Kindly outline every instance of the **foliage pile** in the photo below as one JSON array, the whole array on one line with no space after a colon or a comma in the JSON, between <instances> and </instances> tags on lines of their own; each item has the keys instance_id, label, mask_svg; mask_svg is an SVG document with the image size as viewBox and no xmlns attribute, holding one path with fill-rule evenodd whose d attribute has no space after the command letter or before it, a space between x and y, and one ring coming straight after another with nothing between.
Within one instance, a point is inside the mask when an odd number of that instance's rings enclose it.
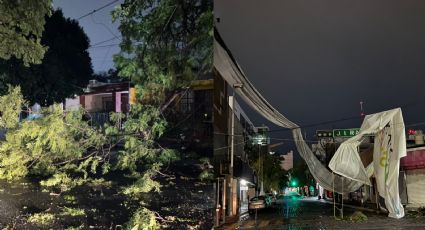
<instances>
[{"instance_id":1,"label":"foliage pile","mask_svg":"<svg viewBox=\"0 0 425 230\"><path fill-rule=\"evenodd\" d=\"M40 227L46 227L51 226L55 218L55 217L53 214L49 213L37 213L28 217L28 222L33 223L36 225Z\"/></svg>"},{"instance_id":2,"label":"foliage pile","mask_svg":"<svg viewBox=\"0 0 425 230\"><path fill-rule=\"evenodd\" d=\"M62 210L61 215L76 216L85 216L86 214L84 210L85 209L73 208L67 207L63 207Z\"/></svg>"},{"instance_id":3,"label":"foliage pile","mask_svg":"<svg viewBox=\"0 0 425 230\"><path fill-rule=\"evenodd\" d=\"M128 224L128 226L131 226L131 230L136 229L134 230L141 229L156 229L158 226L156 221L156 217L152 212L147 209L143 207L137 210L133 215Z\"/></svg>"},{"instance_id":4,"label":"foliage pile","mask_svg":"<svg viewBox=\"0 0 425 230\"><path fill-rule=\"evenodd\" d=\"M366 215L363 213L359 211L354 212L352 215L351 215L349 219L351 219L349 220L353 222L357 222L366 221L368 219Z\"/></svg>"}]
</instances>

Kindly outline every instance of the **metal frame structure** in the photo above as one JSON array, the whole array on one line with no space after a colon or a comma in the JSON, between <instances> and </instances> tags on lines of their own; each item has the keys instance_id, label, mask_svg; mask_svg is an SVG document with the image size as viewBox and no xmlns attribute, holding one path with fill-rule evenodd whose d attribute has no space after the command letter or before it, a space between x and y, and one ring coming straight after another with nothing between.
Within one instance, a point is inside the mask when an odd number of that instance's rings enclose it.
<instances>
[{"instance_id":1,"label":"metal frame structure","mask_svg":"<svg viewBox=\"0 0 425 230\"><path fill-rule=\"evenodd\" d=\"M336 211L337 209L340 213L340 217L342 220L344 216L343 213L344 204L343 199L343 193L341 193L341 208L338 208L336 205L335 185L334 179L335 181L335 176L334 172L332 172L332 176L333 196L333 201L334 218L336 218ZM344 186L343 179L341 176L341 191L343 191Z\"/></svg>"}]
</instances>

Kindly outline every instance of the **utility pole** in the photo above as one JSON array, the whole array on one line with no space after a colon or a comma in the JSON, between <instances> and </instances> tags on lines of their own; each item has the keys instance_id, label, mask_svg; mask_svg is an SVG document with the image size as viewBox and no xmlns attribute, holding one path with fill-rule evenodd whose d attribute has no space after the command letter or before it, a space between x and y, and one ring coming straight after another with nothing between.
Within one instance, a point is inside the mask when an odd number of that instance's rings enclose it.
<instances>
[{"instance_id":1,"label":"utility pole","mask_svg":"<svg viewBox=\"0 0 425 230\"><path fill-rule=\"evenodd\" d=\"M259 143L258 146L259 146L258 151L258 155L259 157L258 162L259 166L257 167L259 168L258 171L258 178L260 178L261 170L261 143ZM262 190L263 190L263 178L261 175L261 187L259 193L258 191L258 196L260 195Z\"/></svg>"},{"instance_id":2,"label":"utility pole","mask_svg":"<svg viewBox=\"0 0 425 230\"><path fill-rule=\"evenodd\" d=\"M258 144L258 170L257 174L258 178L258 186L260 186L262 187L260 187L257 195L264 195L264 183L263 185L264 179L264 161L262 157L261 156L261 146L265 146L265 145L269 144L268 137L267 139L266 133L268 129L268 128L264 126L262 127L258 127L257 130L257 134L255 138L255 143ZM260 184L260 178L261 180L261 185Z\"/></svg>"},{"instance_id":3,"label":"utility pole","mask_svg":"<svg viewBox=\"0 0 425 230\"><path fill-rule=\"evenodd\" d=\"M234 152L235 122L235 106L236 102L235 97L235 92L238 87L239 89L243 87L243 84L239 83L235 83L232 87L232 91L231 110L231 133L230 154L230 167L229 169L230 173L229 184L230 190L229 188L230 193L229 214L233 216L234 210L233 206L234 202L234 199L236 199L233 194L234 192L234 183L233 179L234 171Z\"/></svg>"},{"instance_id":4,"label":"utility pole","mask_svg":"<svg viewBox=\"0 0 425 230\"><path fill-rule=\"evenodd\" d=\"M231 174L233 175L234 157L234 138L235 132L234 134L235 124L235 118L234 120L235 112L235 90L238 88L242 88L243 85L240 83L238 84L234 84L233 87L232 103L231 108L232 106L231 123L231 157L230 161L231 169Z\"/></svg>"}]
</instances>

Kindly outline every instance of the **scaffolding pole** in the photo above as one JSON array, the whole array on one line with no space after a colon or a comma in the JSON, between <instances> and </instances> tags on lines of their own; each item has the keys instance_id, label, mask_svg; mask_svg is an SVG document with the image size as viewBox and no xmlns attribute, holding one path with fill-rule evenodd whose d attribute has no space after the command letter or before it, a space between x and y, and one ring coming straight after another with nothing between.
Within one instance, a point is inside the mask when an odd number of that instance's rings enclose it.
<instances>
[{"instance_id":1,"label":"scaffolding pole","mask_svg":"<svg viewBox=\"0 0 425 230\"><path fill-rule=\"evenodd\" d=\"M339 209L336 204L335 186L335 182L334 184L335 179L335 175L333 171L332 173L332 186L333 198L334 218L336 218L336 211L337 209L340 213L340 218L343 219L343 193L341 193L341 206ZM341 191L343 191L344 185L343 177L341 177Z\"/></svg>"}]
</instances>

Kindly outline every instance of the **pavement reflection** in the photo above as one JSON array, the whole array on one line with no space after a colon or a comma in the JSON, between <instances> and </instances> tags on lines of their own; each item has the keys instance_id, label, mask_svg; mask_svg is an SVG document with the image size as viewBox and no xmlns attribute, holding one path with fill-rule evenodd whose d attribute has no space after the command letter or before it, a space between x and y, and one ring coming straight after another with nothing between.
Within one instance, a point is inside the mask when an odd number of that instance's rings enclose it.
<instances>
[{"instance_id":1,"label":"pavement reflection","mask_svg":"<svg viewBox=\"0 0 425 230\"><path fill-rule=\"evenodd\" d=\"M350 221L348 217L354 213L356 209L348 207L344 209L344 213L347 218L343 220L336 220L333 216L333 206L328 202L322 200L318 200L317 197L304 197L292 194L284 197L276 202L274 207L262 210L258 214L258 220L255 224L254 216L250 216L242 220L236 229L273 229L296 230L303 230L318 229L322 230L333 229L425 229L425 217L419 218L406 217L402 219L393 219L384 214L378 214L374 212L365 212L367 220L358 222Z\"/></svg>"}]
</instances>

